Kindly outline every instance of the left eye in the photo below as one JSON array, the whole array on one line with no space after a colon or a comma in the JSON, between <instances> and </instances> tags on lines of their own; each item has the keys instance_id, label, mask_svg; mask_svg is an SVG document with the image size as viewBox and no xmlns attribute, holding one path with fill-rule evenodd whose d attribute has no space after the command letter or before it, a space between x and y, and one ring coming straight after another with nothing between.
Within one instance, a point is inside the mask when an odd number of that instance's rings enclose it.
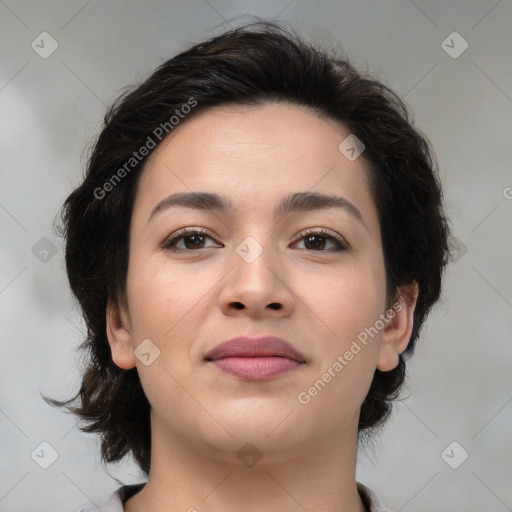
<instances>
[{"instance_id":1,"label":"left eye","mask_svg":"<svg viewBox=\"0 0 512 512\"><path fill-rule=\"evenodd\" d=\"M299 240L299 242L304 241L304 249L308 250L319 251L325 251L326 247L331 243L331 251L344 250L347 248L340 238L335 236L331 235L324 231L318 232L309 232L302 236Z\"/></svg>"}]
</instances>

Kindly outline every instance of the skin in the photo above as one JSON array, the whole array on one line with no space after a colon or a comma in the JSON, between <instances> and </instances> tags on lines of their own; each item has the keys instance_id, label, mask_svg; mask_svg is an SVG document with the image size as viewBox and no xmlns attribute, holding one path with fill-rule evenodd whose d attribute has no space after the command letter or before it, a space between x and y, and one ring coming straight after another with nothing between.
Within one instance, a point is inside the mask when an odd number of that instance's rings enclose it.
<instances>
[{"instance_id":1,"label":"skin","mask_svg":"<svg viewBox=\"0 0 512 512\"><path fill-rule=\"evenodd\" d=\"M126 502L124 511L284 511L364 511L355 482L358 415L376 368L386 372L393 369L410 339L417 287L413 282L398 299L401 309L306 406L298 402L298 393L308 390L351 344L388 309L380 228L376 207L370 193L364 156L350 162L337 147L351 133L341 124L321 117L304 107L282 103L268 103L258 109L228 104L203 111L183 120L153 153L147 162L138 187L132 216L126 303L107 307L107 330L114 363L125 370L136 366L145 393L151 405L152 445L151 468L146 488ZM224 340L251 333L274 335L288 341L304 355L306 363L290 373L262 382L248 382L223 373L203 359L206 353ZM342 207L293 212L274 220L272 210L285 195L306 190L345 197L360 211L364 224ZM148 217L157 203L171 193L192 191L217 193L230 199L234 207L232 214L175 206ZM185 227L207 229L210 233L195 246L189 238L176 243L174 251L161 247L172 234ZM235 249L249 235L264 249L256 260L248 264ZM134 356L134 349L147 338L160 350L160 356L147 366ZM311 245L302 232L310 228L342 236L349 248L336 252L336 242L318 236ZM236 454L247 442L255 446L261 458L250 468Z\"/></svg>"}]
</instances>

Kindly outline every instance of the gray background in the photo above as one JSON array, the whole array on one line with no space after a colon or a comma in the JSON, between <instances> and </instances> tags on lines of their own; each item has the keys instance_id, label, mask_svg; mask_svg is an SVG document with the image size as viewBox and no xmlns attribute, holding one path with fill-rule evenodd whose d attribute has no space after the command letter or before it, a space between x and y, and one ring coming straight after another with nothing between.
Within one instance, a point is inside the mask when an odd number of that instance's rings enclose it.
<instances>
[{"instance_id":1,"label":"gray background","mask_svg":"<svg viewBox=\"0 0 512 512\"><path fill-rule=\"evenodd\" d=\"M312 41L341 43L352 63L390 85L414 111L416 124L430 139L437 154L445 190L447 209L459 246L458 259L447 271L443 299L429 317L410 368L404 396L411 395L399 405L381 437L359 457L358 479L375 489L392 511L512 511L512 374L511 370L512 294L512 176L510 158L512 111L512 2L504 0L461 1L255 1L203 0L160 2L77 0L65 2L0 0L0 45L1 177L0 200L1 243L0 304L1 325L0 382L0 511L70 511L112 492L118 485L99 464L98 440L77 430L74 418L44 404L38 392L63 398L78 389L77 351L84 329L69 294L63 262L62 241L52 234L52 223L63 200L80 181L82 150L97 132L106 107L124 86L142 80L155 66L192 43L231 27L223 20L247 14L288 21ZM56 51L44 60L30 45L45 30L59 43ZM42 469L30 456L46 440L59 455L49 469ZM454 30L470 45L459 57L452 58L441 45ZM108 469L125 484L142 480L129 460ZM448 40L453 52L462 49L461 40ZM459 446L442 458L441 453L455 440ZM456 470L449 467L461 462L462 448L470 455ZM54 247L57 254L43 250Z\"/></svg>"}]
</instances>

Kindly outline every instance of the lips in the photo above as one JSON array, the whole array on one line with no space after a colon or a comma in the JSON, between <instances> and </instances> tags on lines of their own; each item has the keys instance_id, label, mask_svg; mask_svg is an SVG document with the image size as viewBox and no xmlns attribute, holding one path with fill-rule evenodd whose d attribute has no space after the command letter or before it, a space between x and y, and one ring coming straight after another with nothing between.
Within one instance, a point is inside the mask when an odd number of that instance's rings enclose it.
<instances>
[{"instance_id":1,"label":"lips","mask_svg":"<svg viewBox=\"0 0 512 512\"><path fill-rule=\"evenodd\" d=\"M243 380L264 380L276 377L292 371L296 369L305 362L304 356L289 343L279 338L270 336L243 336L228 340L218 345L206 354L205 360L211 363L220 370L235 376Z\"/></svg>"},{"instance_id":2,"label":"lips","mask_svg":"<svg viewBox=\"0 0 512 512\"><path fill-rule=\"evenodd\" d=\"M205 356L206 360L215 360L232 357L280 357L287 358L303 364L305 358L289 343L279 338L267 336L261 337L242 336L229 340L218 345Z\"/></svg>"}]
</instances>

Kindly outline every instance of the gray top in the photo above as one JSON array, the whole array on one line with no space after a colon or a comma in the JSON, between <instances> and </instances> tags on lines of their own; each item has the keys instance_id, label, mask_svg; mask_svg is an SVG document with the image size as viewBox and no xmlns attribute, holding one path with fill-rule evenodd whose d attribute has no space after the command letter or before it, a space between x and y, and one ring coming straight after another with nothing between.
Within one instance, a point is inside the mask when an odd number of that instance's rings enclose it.
<instances>
[{"instance_id":1,"label":"gray top","mask_svg":"<svg viewBox=\"0 0 512 512\"><path fill-rule=\"evenodd\" d=\"M143 488L146 482L138 484L124 485L95 504L85 506L76 512L98 512L99 508L102 512L123 512L123 503ZM368 512L390 512L381 502L375 493L365 486L358 482L357 487L362 500L365 507Z\"/></svg>"}]
</instances>

